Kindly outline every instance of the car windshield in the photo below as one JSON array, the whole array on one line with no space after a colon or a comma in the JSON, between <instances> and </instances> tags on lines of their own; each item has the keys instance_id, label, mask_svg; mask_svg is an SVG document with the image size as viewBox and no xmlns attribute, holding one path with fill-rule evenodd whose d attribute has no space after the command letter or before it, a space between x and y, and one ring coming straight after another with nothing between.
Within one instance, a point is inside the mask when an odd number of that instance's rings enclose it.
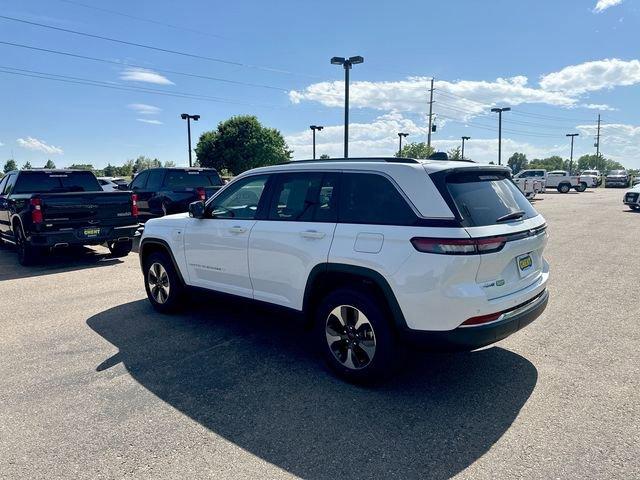
<instances>
[{"instance_id":1,"label":"car windshield","mask_svg":"<svg viewBox=\"0 0 640 480\"><path fill-rule=\"evenodd\" d=\"M610 175L625 175L626 173L626 171L622 170L612 170L610 173Z\"/></svg>"},{"instance_id":2,"label":"car windshield","mask_svg":"<svg viewBox=\"0 0 640 480\"><path fill-rule=\"evenodd\" d=\"M36 171L24 172L23 170L19 176L13 193L53 193L76 192L92 192L103 191L99 183L93 173L89 172L40 172Z\"/></svg>"},{"instance_id":3,"label":"car windshield","mask_svg":"<svg viewBox=\"0 0 640 480\"><path fill-rule=\"evenodd\" d=\"M188 188L206 187L215 186L221 186L222 182L219 176L216 172L206 171L169 171L165 179L164 184L169 187Z\"/></svg>"},{"instance_id":4,"label":"car windshield","mask_svg":"<svg viewBox=\"0 0 640 480\"><path fill-rule=\"evenodd\" d=\"M534 217L539 215L515 184L508 178L506 173L500 172L470 172L468 173L459 173L446 177L447 188L462 217L464 226L483 226L512 221L518 221Z\"/></svg>"}]
</instances>

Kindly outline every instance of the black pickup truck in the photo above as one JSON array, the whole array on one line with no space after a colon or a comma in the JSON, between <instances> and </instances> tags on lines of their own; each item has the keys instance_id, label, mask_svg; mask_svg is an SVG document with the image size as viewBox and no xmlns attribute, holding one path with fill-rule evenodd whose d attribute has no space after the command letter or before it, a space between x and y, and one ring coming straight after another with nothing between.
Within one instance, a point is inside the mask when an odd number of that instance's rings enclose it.
<instances>
[{"instance_id":1,"label":"black pickup truck","mask_svg":"<svg viewBox=\"0 0 640 480\"><path fill-rule=\"evenodd\" d=\"M0 180L0 243L7 242L15 244L20 263L24 265L36 262L41 255L52 248L73 245L92 245L105 244L114 256L126 256L131 250L133 237L138 227L136 197L130 192L104 192L93 173L86 170L32 170L12 171Z\"/></svg>"}]
</instances>

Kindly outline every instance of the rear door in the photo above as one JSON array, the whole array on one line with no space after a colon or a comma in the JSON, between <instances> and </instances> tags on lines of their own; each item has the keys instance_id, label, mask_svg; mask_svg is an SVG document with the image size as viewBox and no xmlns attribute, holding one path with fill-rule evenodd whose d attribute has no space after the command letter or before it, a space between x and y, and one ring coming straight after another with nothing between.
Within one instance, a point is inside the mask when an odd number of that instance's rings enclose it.
<instances>
[{"instance_id":1,"label":"rear door","mask_svg":"<svg viewBox=\"0 0 640 480\"><path fill-rule=\"evenodd\" d=\"M539 282L544 271L548 268L543 258L543 250L547 241L545 221L509 178L507 171L471 169L467 171L461 170L446 176L446 190L457 211L463 225L471 237L483 239L479 268L475 280L481 284L489 299L501 297L518 291Z\"/></svg>"},{"instance_id":2,"label":"rear door","mask_svg":"<svg viewBox=\"0 0 640 480\"><path fill-rule=\"evenodd\" d=\"M258 220L252 229L249 242L249 266L255 299L269 302L301 310L304 292L309 273L316 265L327 263L337 219L337 191L338 173L324 172L293 172L275 174L271 182L269 205L263 219Z\"/></svg>"}]
</instances>

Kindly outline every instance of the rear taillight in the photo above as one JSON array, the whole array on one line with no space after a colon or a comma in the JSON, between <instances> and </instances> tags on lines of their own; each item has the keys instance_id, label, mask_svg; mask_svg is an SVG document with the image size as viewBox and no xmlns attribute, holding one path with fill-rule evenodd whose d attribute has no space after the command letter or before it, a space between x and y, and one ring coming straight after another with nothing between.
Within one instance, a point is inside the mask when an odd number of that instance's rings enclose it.
<instances>
[{"instance_id":1,"label":"rear taillight","mask_svg":"<svg viewBox=\"0 0 640 480\"><path fill-rule=\"evenodd\" d=\"M474 239L470 238L464 239L436 238L413 237L411 243L418 252L451 255L470 255L496 252L502 249L506 242L506 237L489 237Z\"/></svg>"},{"instance_id":2,"label":"rear taillight","mask_svg":"<svg viewBox=\"0 0 640 480\"><path fill-rule=\"evenodd\" d=\"M40 198L33 198L30 200L31 210L31 219L34 224L39 224L43 222L42 202Z\"/></svg>"},{"instance_id":3,"label":"rear taillight","mask_svg":"<svg viewBox=\"0 0 640 480\"><path fill-rule=\"evenodd\" d=\"M131 212L132 216L137 217L139 212L138 211L137 199L137 194L132 194L131 197Z\"/></svg>"},{"instance_id":4,"label":"rear taillight","mask_svg":"<svg viewBox=\"0 0 640 480\"><path fill-rule=\"evenodd\" d=\"M203 187L199 187L195 189L199 200L201 201L205 201L206 199L206 193L204 188Z\"/></svg>"},{"instance_id":5,"label":"rear taillight","mask_svg":"<svg viewBox=\"0 0 640 480\"><path fill-rule=\"evenodd\" d=\"M473 317L468 319L460 325L463 326L471 326L484 324L492 322L498 320L501 316L503 312L498 312L491 314Z\"/></svg>"}]
</instances>

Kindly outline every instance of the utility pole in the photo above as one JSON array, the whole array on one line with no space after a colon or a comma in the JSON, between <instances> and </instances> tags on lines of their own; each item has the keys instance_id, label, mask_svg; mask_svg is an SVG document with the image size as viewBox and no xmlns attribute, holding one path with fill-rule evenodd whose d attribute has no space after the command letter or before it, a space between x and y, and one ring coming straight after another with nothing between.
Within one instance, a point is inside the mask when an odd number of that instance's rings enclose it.
<instances>
[{"instance_id":1,"label":"utility pole","mask_svg":"<svg viewBox=\"0 0 640 480\"><path fill-rule=\"evenodd\" d=\"M185 113L184 113L180 115L183 120L187 120L188 140L188 147L189 163L189 167L192 167L192 157L191 144L191 140L190 121L192 120L197 121L200 119L200 115L192 115Z\"/></svg>"},{"instance_id":2,"label":"utility pole","mask_svg":"<svg viewBox=\"0 0 640 480\"><path fill-rule=\"evenodd\" d=\"M569 169L569 175L572 175L573 159L574 142L574 138L579 135L578 133L574 133L572 134L566 134L566 136L571 138L570 162Z\"/></svg>"},{"instance_id":3,"label":"utility pole","mask_svg":"<svg viewBox=\"0 0 640 480\"><path fill-rule=\"evenodd\" d=\"M498 113L499 117L499 130L498 135L499 133L498 144L498 165L501 165L501 148L502 126L502 112L506 112L511 110L509 106L504 108L493 108L492 107L491 112Z\"/></svg>"},{"instance_id":4,"label":"utility pole","mask_svg":"<svg viewBox=\"0 0 640 480\"><path fill-rule=\"evenodd\" d=\"M434 78L431 78L430 94L429 107L428 132L428 140L427 144L430 149L431 146L432 125L433 111L433 106L434 100L433 102L434 88Z\"/></svg>"}]
</instances>

